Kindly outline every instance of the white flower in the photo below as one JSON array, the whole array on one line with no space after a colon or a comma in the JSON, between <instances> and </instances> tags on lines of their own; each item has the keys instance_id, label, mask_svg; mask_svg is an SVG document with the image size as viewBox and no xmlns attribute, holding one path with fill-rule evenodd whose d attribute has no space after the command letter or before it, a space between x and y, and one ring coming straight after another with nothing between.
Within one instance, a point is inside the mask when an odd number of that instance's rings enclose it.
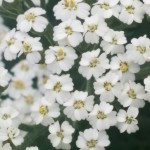
<instances>
[{"instance_id":1,"label":"white flower","mask_svg":"<svg viewBox=\"0 0 150 150\"><path fill-rule=\"evenodd\" d=\"M23 42L21 46L21 48L18 55L19 56L24 53L26 56L27 61L31 64L33 64L37 63L41 60L41 56L39 52L43 50L43 47L41 41L40 43L40 38L38 38L26 37ZM17 51L16 53L18 53Z\"/></svg>"},{"instance_id":2,"label":"white flower","mask_svg":"<svg viewBox=\"0 0 150 150\"><path fill-rule=\"evenodd\" d=\"M49 125L54 122L53 118L57 118L60 114L60 112L59 105L55 103L47 101L44 97L43 99L42 99L39 101L35 102L31 109L32 113L32 115L31 113L33 119L36 124L40 124L41 123L46 126Z\"/></svg>"},{"instance_id":3,"label":"white flower","mask_svg":"<svg viewBox=\"0 0 150 150\"><path fill-rule=\"evenodd\" d=\"M120 109L117 115L117 119L118 123L117 126L122 134L124 132L127 131L128 134L136 132L138 129L139 131L139 127L137 126L138 122L136 118L137 117L139 112L137 108L131 107L129 107L127 111L126 113L126 111L121 109L121 111Z\"/></svg>"},{"instance_id":4,"label":"white flower","mask_svg":"<svg viewBox=\"0 0 150 150\"><path fill-rule=\"evenodd\" d=\"M100 45L107 54L112 53L110 54L123 53L125 48L124 49L124 45L127 41L123 31L118 31L108 30L108 31L103 37L104 40L102 41Z\"/></svg>"},{"instance_id":5,"label":"white flower","mask_svg":"<svg viewBox=\"0 0 150 150\"><path fill-rule=\"evenodd\" d=\"M95 94L100 95L100 100L102 101L111 102L116 98L114 97L119 94L117 94L118 92L118 90L120 86L117 84L119 81L119 75L117 73L113 72L108 72L107 74L97 79L95 83L94 81L94 84Z\"/></svg>"},{"instance_id":6,"label":"white flower","mask_svg":"<svg viewBox=\"0 0 150 150\"><path fill-rule=\"evenodd\" d=\"M33 78L36 76L35 70L33 68L37 67L30 64L25 60L22 60L18 62L11 70L11 72L15 73L13 74L17 76L18 72L20 75L20 76L24 76L28 75L29 79L30 77Z\"/></svg>"},{"instance_id":7,"label":"white flower","mask_svg":"<svg viewBox=\"0 0 150 150\"><path fill-rule=\"evenodd\" d=\"M68 150L70 149L70 144L72 140L72 134L73 134L75 130L69 123L70 122L64 121L61 125L58 121L54 123L55 124L50 125L49 129L50 135L48 137L50 140L54 148L55 146L57 149L61 149Z\"/></svg>"},{"instance_id":8,"label":"white flower","mask_svg":"<svg viewBox=\"0 0 150 150\"><path fill-rule=\"evenodd\" d=\"M34 146L36 147L27 147L26 150L39 150L38 147Z\"/></svg>"},{"instance_id":9,"label":"white flower","mask_svg":"<svg viewBox=\"0 0 150 150\"><path fill-rule=\"evenodd\" d=\"M17 56L16 51L17 53L20 49L20 45L21 47L22 42L27 35L28 37L28 35L22 32L18 31L15 30L17 29L13 29L9 31L5 36L1 44L1 48L4 52L4 58L9 61L16 59Z\"/></svg>"},{"instance_id":10,"label":"white flower","mask_svg":"<svg viewBox=\"0 0 150 150\"><path fill-rule=\"evenodd\" d=\"M78 138L76 142L77 147L81 150L105 150L105 148L103 148L109 146L110 143L109 138L106 132L104 131L99 132L95 129L89 128L91 129L87 129L83 132L80 132Z\"/></svg>"},{"instance_id":11,"label":"white flower","mask_svg":"<svg viewBox=\"0 0 150 150\"><path fill-rule=\"evenodd\" d=\"M98 50L95 50L88 52L83 53L82 56L80 63L80 66L78 70L80 74L84 75L82 76L89 80L93 75L96 79L97 78L103 74L106 70L107 69L109 69L109 60L107 58L105 53L100 54L100 49L96 49Z\"/></svg>"},{"instance_id":12,"label":"white flower","mask_svg":"<svg viewBox=\"0 0 150 150\"><path fill-rule=\"evenodd\" d=\"M143 17L144 19L144 14L143 3L138 0L120 0L122 8L121 7L121 12L119 18L121 21L129 25L130 24L134 23L132 22L134 21L138 23L142 23Z\"/></svg>"},{"instance_id":13,"label":"white flower","mask_svg":"<svg viewBox=\"0 0 150 150\"><path fill-rule=\"evenodd\" d=\"M145 89L145 91L150 92L150 76L148 76L148 77L144 79Z\"/></svg>"},{"instance_id":14,"label":"white flower","mask_svg":"<svg viewBox=\"0 0 150 150\"><path fill-rule=\"evenodd\" d=\"M140 69L139 65L133 62L129 59L127 54L125 53L123 54L119 54L116 56L112 57L110 64L110 66L111 70L116 71L116 75L118 73L120 77L121 82L125 82L130 80L133 81L135 80L135 73L139 72L140 70Z\"/></svg>"},{"instance_id":15,"label":"white flower","mask_svg":"<svg viewBox=\"0 0 150 150\"><path fill-rule=\"evenodd\" d=\"M11 76L11 80L12 80L9 85L9 86L6 90L6 94L7 94L11 97L15 99L21 98L20 97L21 95L26 92L27 89L31 88L32 83L31 79L27 76L18 76L20 75L12 77Z\"/></svg>"},{"instance_id":16,"label":"white flower","mask_svg":"<svg viewBox=\"0 0 150 150\"><path fill-rule=\"evenodd\" d=\"M99 17L98 15L96 15L86 18L84 24L83 23L84 29L85 39L86 43L89 43L93 44L95 43L99 43L99 40L101 36L102 38L108 29L107 25L104 20L104 19Z\"/></svg>"},{"instance_id":17,"label":"white flower","mask_svg":"<svg viewBox=\"0 0 150 150\"><path fill-rule=\"evenodd\" d=\"M83 35L80 33L84 32L83 26L82 25L80 21L78 20L67 20L69 21L65 21L61 23L57 26L54 27L54 32L53 37L54 35L54 41L58 41L58 42L62 41L69 44L73 47L75 47L79 45L83 40Z\"/></svg>"},{"instance_id":18,"label":"white flower","mask_svg":"<svg viewBox=\"0 0 150 150\"><path fill-rule=\"evenodd\" d=\"M114 14L115 16L116 11L116 7L119 1L120 0L98 0L94 5L91 11L92 15L98 14L100 16L105 18L109 18L113 16Z\"/></svg>"},{"instance_id":19,"label":"white flower","mask_svg":"<svg viewBox=\"0 0 150 150\"><path fill-rule=\"evenodd\" d=\"M88 120L90 124L91 124L93 128L95 128L99 130L105 130L110 128L110 127L115 125L116 123L116 113L117 112L113 111L113 106L108 103L104 102L101 102L100 105L96 104L93 109L89 115L89 116Z\"/></svg>"},{"instance_id":20,"label":"white flower","mask_svg":"<svg viewBox=\"0 0 150 150\"><path fill-rule=\"evenodd\" d=\"M63 71L68 71L74 64L74 60L78 57L75 51L72 47L67 47L69 46L65 47L56 46L54 47L49 47L49 50L46 50L45 53L45 63L48 64L49 68L52 73L56 73L59 74Z\"/></svg>"},{"instance_id":21,"label":"white flower","mask_svg":"<svg viewBox=\"0 0 150 150\"><path fill-rule=\"evenodd\" d=\"M17 19L17 29L23 32L29 32L31 29L32 27L35 31L39 32L43 32L48 24L48 20L41 16L42 15L46 14L46 11L41 8L35 7L36 8L31 8L25 12L25 13L18 16Z\"/></svg>"},{"instance_id":22,"label":"white flower","mask_svg":"<svg viewBox=\"0 0 150 150\"><path fill-rule=\"evenodd\" d=\"M15 1L13 0L0 0L0 7L2 5L3 1L8 2L6 3L11 3Z\"/></svg>"},{"instance_id":23,"label":"white flower","mask_svg":"<svg viewBox=\"0 0 150 150\"><path fill-rule=\"evenodd\" d=\"M147 60L150 60L150 39L146 37L148 36L145 35L141 37L140 37L137 39L135 38L131 40L131 44L129 44L126 46L128 58L134 62L139 64L140 65L144 64Z\"/></svg>"},{"instance_id":24,"label":"white flower","mask_svg":"<svg viewBox=\"0 0 150 150\"><path fill-rule=\"evenodd\" d=\"M140 83L136 84L135 82L128 81L130 82L124 84L122 89L120 89L120 94L118 94L118 100L123 107L127 107L130 106L140 108L144 107L145 103L144 101L145 99L145 93L144 88Z\"/></svg>"},{"instance_id":25,"label":"white flower","mask_svg":"<svg viewBox=\"0 0 150 150\"><path fill-rule=\"evenodd\" d=\"M50 77L46 84L45 85L46 90L47 88L46 97L49 98L49 96L52 100L56 100L59 104L62 104L70 98L71 96L70 92L73 90L73 83L71 77L70 79L70 75L63 75L59 76L55 75L50 75Z\"/></svg>"},{"instance_id":26,"label":"white flower","mask_svg":"<svg viewBox=\"0 0 150 150\"><path fill-rule=\"evenodd\" d=\"M10 77L8 73L8 70L0 66L0 86L3 87L7 86L10 79Z\"/></svg>"},{"instance_id":27,"label":"white flower","mask_svg":"<svg viewBox=\"0 0 150 150\"><path fill-rule=\"evenodd\" d=\"M83 120L87 118L88 116L88 112L92 110L94 102L94 96L88 96L88 93L86 92L79 91L75 91L72 95L71 100L70 98L67 102L63 104L66 108L64 110L64 114L69 118L74 121L77 120Z\"/></svg>"},{"instance_id":28,"label":"white flower","mask_svg":"<svg viewBox=\"0 0 150 150\"><path fill-rule=\"evenodd\" d=\"M69 19L67 18L74 20L72 19L76 19L76 17L80 18L81 19L85 19L90 13L89 14L90 8L90 6L84 2L82 1L84 0L62 0L56 5L55 5L53 9L54 13L56 19L62 19L60 20L65 21Z\"/></svg>"},{"instance_id":29,"label":"white flower","mask_svg":"<svg viewBox=\"0 0 150 150\"><path fill-rule=\"evenodd\" d=\"M26 133L22 131L21 132L18 128L14 127L10 127L8 128L1 128L0 131L0 140L3 141L11 140L12 143L16 146L21 145L19 144L23 143L24 139L22 138L24 137Z\"/></svg>"},{"instance_id":30,"label":"white flower","mask_svg":"<svg viewBox=\"0 0 150 150\"><path fill-rule=\"evenodd\" d=\"M18 117L19 113L17 110L12 107L8 106L4 106L6 107L1 107L0 110L0 126L3 127L8 127L12 125L13 119L16 119L14 118Z\"/></svg>"},{"instance_id":31,"label":"white flower","mask_svg":"<svg viewBox=\"0 0 150 150\"><path fill-rule=\"evenodd\" d=\"M10 144L11 143L2 144L2 142L0 142L0 150L12 150L12 148Z\"/></svg>"}]
</instances>

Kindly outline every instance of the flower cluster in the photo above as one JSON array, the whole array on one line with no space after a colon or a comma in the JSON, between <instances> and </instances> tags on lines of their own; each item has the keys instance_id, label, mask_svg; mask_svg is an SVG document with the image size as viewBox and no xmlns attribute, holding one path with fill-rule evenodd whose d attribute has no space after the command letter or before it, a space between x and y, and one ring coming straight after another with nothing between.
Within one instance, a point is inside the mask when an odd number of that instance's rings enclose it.
<instances>
[{"instance_id":1,"label":"flower cluster","mask_svg":"<svg viewBox=\"0 0 150 150\"><path fill-rule=\"evenodd\" d=\"M23 143L28 132L20 128L21 125L32 126L41 125L48 128L48 136L47 138L55 149L61 149L68 150L72 149L72 143L75 138L76 149L85 150L103 150L110 145L110 142L107 130L113 126L117 127L121 133L126 132L129 134L139 130L137 117L139 113L139 109L144 107L146 101L150 101L150 76L146 77L142 82L138 82L136 75L139 73L143 65L150 62L150 40L145 34L139 37L133 38L129 41L124 31L111 28L111 19L114 18L128 26L134 23L142 23L145 15L150 16L150 4L149 0L143 0L143 3L139 0L99 0L95 3L90 5L83 0L60 0L53 8L54 16L58 24L52 28L53 34L50 33L48 29L51 24L47 16L47 11L42 8L41 1L32 0L32 3L36 6L28 8L24 13L18 15L16 21L17 23L15 28L9 30L0 20L0 73L0 86L6 88L2 94L0 104L0 149L9 150ZM4 59L12 63L16 60L12 67L7 69ZM81 130L77 129L83 120L88 126ZM29 145L25 150L40 150L35 146ZM14 0L5 0L5 2L0 1L0 5L7 2L11 5ZM49 45L44 43L48 37Z\"/></svg>"}]
</instances>

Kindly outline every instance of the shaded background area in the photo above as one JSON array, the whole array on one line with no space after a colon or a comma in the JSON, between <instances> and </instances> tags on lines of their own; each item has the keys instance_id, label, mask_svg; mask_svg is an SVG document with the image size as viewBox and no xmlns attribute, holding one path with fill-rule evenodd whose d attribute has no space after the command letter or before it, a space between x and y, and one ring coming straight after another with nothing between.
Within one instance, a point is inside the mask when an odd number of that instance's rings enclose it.
<instances>
[{"instance_id":1,"label":"shaded background area","mask_svg":"<svg viewBox=\"0 0 150 150\"><path fill-rule=\"evenodd\" d=\"M144 108L140 109L139 118L138 116L139 126L140 130L137 133L133 134L129 134L125 133L121 134L117 128L113 127L107 131L110 137L111 145L105 150L134 150L132 149L141 150L150 150L150 103L146 102L146 104ZM145 18L142 23L143 24L139 24L133 23L132 25L128 26L113 18L106 20L108 24L112 29L122 31L120 30L124 30L129 43L132 38L137 38L146 34L149 38L150 36L150 19L146 15ZM36 145L38 146L40 150L54 150L50 143L47 139L48 133L48 129L39 125L40 126L32 127L27 127L25 126L21 127L29 131L29 135L26 138L26 142L23 146L23 147L31 145ZM43 6L47 11L47 15L50 22L53 26L59 23L59 22L54 19L52 8L59 0L49 0L49 2L47 6ZM137 82L139 82L143 85L143 79L149 75L150 75L150 63L148 63L142 66L141 65L141 70L137 75ZM72 69L70 74L77 74L74 78L75 88L84 90L84 89L86 85L86 80L80 76L79 75L76 70ZM23 0L17 0L17 6L15 5L10 8L11 9L16 13L22 12L22 7L21 2L22 4ZM16 20L10 19L7 15L3 18L5 19L5 23L10 27L10 29L14 28L16 24ZM88 128L88 123L83 121L84 122L78 122L77 125L78 130L85 128ZM8 68L10 68L17 62L15 61L11 62L6 62L7 69ZM45 49L50 45L47 40L44 38L42 40L44 44ZM90 4L91 4L95 2L95 0L84 0ZM74 146L71 150L77 150L77 148L75 147L75 139L72 143ZM51 31L47 30L44 32L49 36ZM33 5L30 0L26 0L32 7ZM91 50L94 46L95 45L91 45L87 50ZM17 150L25 150L21 147L18 147ZM19 8L16 10L14 9L15 6ZM23 8L25 10L28 8L24 7ZM3 15L0 11L0 16ZM79 134L77 133L74 135L76 136ZM31 134L34 138L32 140ZM41 36L43 35L39 35L37 36ZM93 90L91 87L91 91ZM97 47L99 46L98 44ZM79 48L81 47L76 47Z\"/></svg>"}]
</instances>

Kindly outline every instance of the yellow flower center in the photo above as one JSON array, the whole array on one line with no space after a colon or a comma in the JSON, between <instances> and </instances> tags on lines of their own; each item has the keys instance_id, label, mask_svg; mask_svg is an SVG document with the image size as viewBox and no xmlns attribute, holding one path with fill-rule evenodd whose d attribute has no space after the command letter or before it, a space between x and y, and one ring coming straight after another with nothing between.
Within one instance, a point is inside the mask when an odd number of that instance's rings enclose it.
<instances>
[{"instance_id":1,"label":"yellow flower center","mask_svg":"<svg viewBox=\"0 0 150 150\"><path fill-rule=\"evenodd\" d=\"M26 55L27 54L32 52L32 48L30 44L24 42L22 46L23 46L23 51Z\"/></svg>"},{"instance_id":2,"label":"yellow flower center","mask_svg":"<svg viewBox=\"0 0 150 150\"><path fill-rule=\"evenodd\" d=\"M101 119L102 120L106 118L107 117L104 113L104 112L99 111L97 114L97 119Z\"/></svg>"},{"instance_id":3,"label":"yellow flower center","mask_svg":"<svg viewBox=\"0 0 150 150\"><path fill-rule=\"evenodd\" d=\"M79 100L75 101L73 105L75 109L80 109L84 107L84 102L82 100Z\"/></svg>"},{"instance_id":4,"label":"yellow flower center","mask_svg":"<svg viewBox=\"0 0 150 150\"><path fill-rule=\"evenodd\" d=\"M113 87L112 83L108 82L104 82L104 85L103 85L106 91L110 91Z\"/></svg>"},{"instance_id":5,"label":"yellow flower center","mask_svg":"<svg viewBox=\"0 0 150 150\"><path fill-rule=\"evenodd\" d=\"M29 66L27 64L23 63L22 62L20 67L22 71L28 71L29 70Z\"/></svg>"},{"instance_id":6,"label":"yellow flower center","mask_svg":"<svg viewBox=\"0 0 150 150\"><path fill-rule=\"evenodd\" d=\"M146 47L142 46L137 46L137 51L138 51L142 54L144 54L146 51Z\"/></svg>"},{"instance_id":7,"label":"yellow flower center","mask_svg":"<svg viewBox=\"0 0 150 150\"><path fill-rule=\"evenodd\" d=\"M24 99L26 103L26 104L31 105L34 103L34 99L33 96L29 95L30 96L25 96Z\"/></svg>"},{"instance_id":8,"label":"yellow flower center","mask_svg":"<svg viewBox=\"0 0 150 150\"><path fill-rule=\"evenodd\" d=\"M42 78L43 85L44 84L46 84L49 78L47 75L43 75Z\"/></svg>"},{"instance_id":9,"label":"yellow flower center","mask_svg":"<svg viewBox=\"0 0 150 150\"><path fill-rule=\"evenodd\" d=\"M56 60L59 61L63 60L65 58L66 54L61 47L56 54Z\"/></svg>"},{"instance_id":10,"label":"yellow flower center","mask_svg":"<svg viewBox=\"0 0 150 150\"><path fill-rule=\"evenodd\" d=\"M30 13L26 15L25 14L25 19L30 22L30 21L33 22L34 22L36 17L34 13Z\"/></svg>"},{"instance_id":11,"label":"yellow flower center","mask_svg":"<svg viewBox=\"0 0 150 150\"><path fill-rule=\"evenodd\" d=\"M64 138L64 132L65 131L61 130L57 132L57 136L62 139Z\"/></svg>"},{"instance_id":12,"label":"yellow flower center","mask_svg":"<svg viewBox=\"0 0 150 150\"><path fill-rule=\"evenodd\" d=\"M107 10L111 9L110 8L109 4L107 3L102 3L104 4L100 4L100 8Z\"/></svg>"},{"instance_id":13,"label":"yellow flower center","mask_svg":"<svg viewBox=\"0 0 150 150\"><path fill-rule=\"evenodd\" d=\"M64 4L66 9L73 10L77 10L77 6L74 0L64 0Z\"/></svg>"},{"instance_id":14,"label":"yellow flower center","mask_svg":"<svg viewBox=\"0 0 150 150\"><path fill-rule=\"evenodd\" d=\"M13 84L13 86L17 89L25 89L25 83L21 80L16 80Z\"/></svg>"},{"instance_id":15,"label":"yellow flower center","mask_svg":"<svg viewBox=\"0 0 150 150\"><path fill-rule=\"evenodd\" d=\"M132 117L128 117L127 115L125 123L130 124L134 121L134 118Z\"/></svg>"},{"instance_id":16,"label":"yellow flower center","mask_svg":"<svg viewBox=\"0 0 150 150\"><path fill-rule=\"evenodd\" d=\"M68 27L65 27L65 33L68 35L72 35L73 31L71 27L70 26L66 26Z\"/></svg>"},{"instance_id":17,"label":"yellow flower center","mask_svg":"<svg viewBox=\"0 0 150 150\"><path fill-rule=\"evenodd\" d=\"M17 39L13 37L11 38L7 41L8 46L10 46L14 44L16 40Z\"/></svg>"},{"instance_id":18,"label":"yellow flower center","mask_svg":"<svg viewBox=\"0 0 150 150\"><path fill-rule=\"evenodd\" d=\"M62 86L60 82L58 82L54 85L53 90L58 93L61 91Z\"/></svg>"},{"instance_id":19,"label":"yellow flower center","mask_svg":"<svg viewBox=\"0 0 150 150\"><path fill-rule=\"evenodd\" d=\"M124 73L128 71L128 67L129 68L127 63L126 62L122 62L120 65L120 70Z\"/></svg>"},{"instance_id":20,"label":"yellow flower center","mask_svg":"<svg viewBox=\"0 0 150 150\"><path fill-rule=\"evenodd\" d=\"M117 45L118 40L114 37L112 40L112 44Z\"/></svg>"},{"instance_id":21,"label":"yellow flower center","mask_svg":"<svg viewBox=\"0 0 150 150\"><path fill-rule=\"evenodd\" d=\"M87 145L89 148L93 148L96 147L97 143L97 140L93 140L93 139L89 141L87 141Z\"/></svg>"},{"instance_id":22,"label":"yellow flower center","mask_svg":"<svg viewBox=\"0 0 150 150\"><path fill-rule=\"evenodd\" d=\"M89 67L94 68L95 67L100 63L98 59L97 58L93 58L90 62Z\"/></svg>"},{"instance_id":23,"label":"yellow flower center","mask_svg":"<svg viewBox=\"0 0 150 150\"><path fill-rule=\"evenodd\" d=\"M127 12L130 14L134 14L135 9L132 5L127 7L126 8Z\"/></svg>"},{"instance_id":24,"label":"yellow flower center","mask_svg":"<svg viewBox=\"0 0 150 150\"><path fill-rule=\"evenodd\" d=\"M47 115L49 111L48 106L44 105L41 105L39 108L39 113L43 115Z\"/></svg>"},{"instance_id":25,"label":"yellow flower center","mask_svg":"<svg viewBox=\"0 0 150 150\"><path fill-rule=\"evenodd\" d=\"M90 24L92 25L88 25L88 31L91 32L95 32L97 30L98 26L94 24Z\"/></svg>"},{"instance_id":26,"label":"yellow flower center","mask_svg":"<svg viewBox=\"0 0 150 150\"><path fill-rule=\"evenodd\" d=\"M5 113L4 115L3 113L2 119L4 120L8 120L6 119L10 118L10 115Z\"/></svg>"},{"instance_id":27,"label":"yellow flower center","mask_svg":"<svg viewBox=\"0 0 150 150\"><path fill-rule=\"evenodd\" d=\"M132 100L136 99L136 94L134 90L132 89L130 89L127 93L129 98L134 99Z\"/></svg>"}]
</instances>

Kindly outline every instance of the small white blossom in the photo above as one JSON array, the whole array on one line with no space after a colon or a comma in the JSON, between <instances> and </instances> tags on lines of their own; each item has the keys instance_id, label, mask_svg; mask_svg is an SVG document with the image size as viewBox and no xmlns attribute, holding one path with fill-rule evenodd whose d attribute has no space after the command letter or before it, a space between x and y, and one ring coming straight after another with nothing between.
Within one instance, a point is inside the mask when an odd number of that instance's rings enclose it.
<instances>
[{"instance_id":1,"label":"small white blossom","mask_svg":"<svg viewBox=\"0 0 150 150\"><path fill-rule=\"evenodd\" d=\"M107 69L109 69L109 59L108 61L107 57L105 53L100 54L100 49L96 49L98 50L95 50L88 52L83 53L82 56L80 63L80 66L78 70L80 74L82 74L87 80L91 79L92 76L96 78L97 78L103 74L106 70Z\"/></svg>"},{"instance_id":2,"label":"small white blossom","mask_svg":"<svg viewBox=\"0 0 150 150\"><path fill-rule=\"evenodd\" d=\"M113 111L113 106L108 103L104 102L101 102L100 105L96 104L93 109L89 115L89 116L88 120L90 124L91 124L93 128L95 128L99 130L105 130L110 128L110 127L115 125L117 120L116 119L116 113L117 112Z\"/></svg>"},{"instance_id":3,"label":"small white blossom","mask_svg":"<svg viewBox=\"0 0 150 150\"><path fill-rule=\"evenodd\" d=\"M120 88L120 94L118 94L118 100L123 107L127 107L130 106L140 108L144 107L145 103L144 101L145 99L145 91L143 86L139 83L137 84L134 82L128 81L130 82L128 82L123 85L122 84L123 88Z\"/></svg>"},{"instance_id":4,"label":"small white blossom","mask_svg":"<svg viewBox=\"0 0 150 150\"><path fill-rule=\"evenodd\" d=\"M73 134L75 130L69 123L70 122L64 121L61 125L58 121L54 123L55 124L50 125L49 129L50 135L48 137L50 140L53 146L54 147L58 149L70 150L71 146L70 148L70 144L72 140L72 134Z\"/></svg>"},{"instance_id":5,"label":"small white blossom","mask_svg":"<svg viewBox=\"0 0 150 150\"><path fill-rule=\"evenodd\" d=\"M29 32L32 28L36 31L39 32L43 32L47 26L48 24L48 20L42 16L40 16L46 14L46 11L41 8L35 7L36 8L31 8L25 12L25 13L18 16L17 19L17 29L23 32Z\"/></svg>"},{"instance_id":6,"label":"small white blossom","mask_svg":"<svg viewBox=\"0 0 150 150\"><path fill-rule=\"evenodd\" d=\"M132 61L139 64L140 65L144 64L145 62L150 60L150 39L146 37L148 36L145 35L144 36L137 38L139 39L134 38L131 40L131 44L129 44L126 46L128 58Z\"/></svg>"},{"instance_id":7,"label":"small white blossom","mask_svg":"<svg viewBox=\"0 0 150 150\"><path fill-rule=\"evenodd\" d=\"M57 26L54 27L54 35L53 33L54 39L53 37L54 41L56 41L69 44L70 45L73 47L75 47L79 45L83 40L83 35L81 33L85 32L84 31L83 27L80 21L78 20L69 20L65 21L61 23Z\"/></svg>"},{"instance_id":8,"label":"small white blossom","mask_svg":"<svg viewBox=\"0 0 150 150\"><path fill-rule=\"evenodd\" d=\"M138 23L142 23L143 17L144 19L144 13L143 4L144 3L140 2L140 0L120 0L121 4L121 12L119 18L121 21L129 25L133 23L134 21Z\"/></svg>"},{"instance_id":9,"label":"small white blossom","mask_svg":"<svg viewBox=\"0 0 150 150\"><path fill-rule=\"evenodd\" d=\"M74 49L71 47L65 46L67 47L54 46L56 47L49 47L49 50L46 50L45 53L45 63L48 64L49 68L52 73L56 73L59 74L63 71L67 71L74 65L74 61L77 57L77 55Z\"/></svg>"},{"instance_id":10,"label":"small white blossom","mask_svg":"<svg viewBox=\"0 0 150 150\"><path fill-rule=\"evenodd\" d=\"M111 0L113 1L109 0L97 0L97 1L94 5L91 11L92 15L98 14L100 16L105 18L109 18L113 16L114 14L115 16L116 10L117 5L119 1L120 0Z\"/></svg>"},{"instance_id":11,"label":"small white blossom","mask_svg":"<svg viewBox=\"0 0 150 150\"><path fill-rule=\"evenodd\" d=\"M122 54L118 54L117 56L112 57L110 64L110 66L111 70L115 71L117 75L117 72L120 77L121 82L125 82L130 80L133 81L135 80L135 73L137 73L141 70L140 69L139 65L135 63L129 59L127 54L126 53Z\"/></svg>"},{"instance_id":12,"label":"small white blossom","mask_svg":"<svg viewBox=\"0 0 150 150\"><path fill-rule=\"evenodd\" d=\"M75 91L72 96L71 99L70 99L65 103L64 104L65 108L66 107L64 110L64 114L72 120L74 121L77 120L85 120L88 116L88 112L92 110L94 102L94 96L88 96L88 93L87 92Z\"/></svg>"},{"instance_id":13,"label":"small white blossom","mask_svg":"<svg viewBox=\"0 0 150 150\"><path fill-rule=\"evenodd\" d=\"M21 145L19 144L23 143L25 134L27 134L23 131L22 131L15 127L11 127L7 128L1 128L0 131L0 140L3 141L11 140L12 143L16 146Z\"/></svg>"},{"instance_id":14,"label":"small white blossom","mask_svg":"<svg viewBox=\"0 0 150 150\"><path fill-rule=\"evenodd\" d=\"M115 98L116 95L118 95L118 89L121 87L117 84L119 80L119 75L117 73L113 72L110 72L105 75L97 79L95 83L94 81L94 84L95 94L100 95L100 97L101 101L112 102Z\"/></svg>"},{"instance_id":15,"label":"small white blossom","mask_svg":"<svg viewBox=\"0 0 150 150\"><path fill-rule=\"evenodd\" d=\"M73 89L73 83L71 78L70 75L63 75L59 76L55 75L50 75L50 77L45 85L46 91L47 89L46 93L46 97L49 98L49 96L52 100L56 100L59 104L62 104L71 97L71 94L70 93Z\"/></svg>"},{"instance_id":16,"label":"small white blossom","mask_svg":"<svg viewBox=\"0 0 150 150\"><path fill-rule=\"evenodd\" d=\"M124 43L125 45L127 41L123 31L118 31L108 30L107 32L103 37L104 40L102 41L100 45L107 54L112 53L110 54L114 55L112 54L123 53L125 49L124 47Z\"/></svg>"},{"instance_id":17,"label":"small white blossom","mask_svg":"<svg viewBox=\"0 0 150 150\"><path fill-rule=\"evenodd\" d=\"M86 43L92 43L90 44L99 43L99 41L100 37L104 36L104 35L108 29L107 25L104 20L104 19L99 17L98 15L96 15L86 18L84 24L83 23L84 28L84 32L85 38L84 36Z\"/></svg>"},{"instance_id":18,"label":"small white blossom","mask_svg":"<svg viewBox=\"0 0 150 150\"><path fill-rule=\"evenodd\" d=\"M3 127L10 127L12 125L13 119L16 119L14 118L18 117L19 113L17 110L12 107L8 106L4 106L6 107L1 107L0 110L0 126Z\"/></svg>"},{"instance_id":19,"label":"small white blossom","mask_svg":"<svg viewBox=\"0 0 150 150\"><path fill-rule=\"evenodd\" d=\"M89 128L91 129L87 129L83 132L79 132L79 134L78 138L76 142L77 147L81 150L105 150L105 148L103 148L109 146L110 143L109 138L106 132L105 131L101 131L99 132L95 129Z\"/></svg>"},{"instance_id":20,"label":"small white blossom","mask_svg":"<svg viewBox=\"0 0 150 150\"><path fill-rule=\"evenodd\" d=\"M124 132L127 131L128 134L136 132L138 129L139 131L139 127L137 126L138 122L136 118L137 117L139 112L137 108L131 107L129 107L127 111L126 113L126 111L121 109L121 111L120 109L117 115L117 119L118 123L117 126L122 134Z\"/></svg>"},{"instance_id":21,"label":"small white blossom","mask_svg":"<svg viewBox=\"0 0 150 150\"><path fill-rule=\"evenodd\" d=\"M60 20L65 21L69 19L67 18L74 20L72 19L76 19L76 17L83 19L84 19L90 14L89 10L90 12L90 6L82 0L62 0L56 5L55 5L53 9L54 13L56 19L62 19Z\"/></svg>"},{"instance_id":22,"label":"small white blossom","mask_svg":"<svg viewBox=\"0 0 150 150\"><path fill-rule=\"evenodd\" d=\"M33 119L36 124L38 124L42 123L42 124L47 126L48 125L49 125L54 122L53 118L57 118L60 114L59 104L58 106L58 104L47 101L44 97L43 99L37 102L35 102L31 109L32 113L32 115L31 113Z\"/></svg>"}]
</instances>

